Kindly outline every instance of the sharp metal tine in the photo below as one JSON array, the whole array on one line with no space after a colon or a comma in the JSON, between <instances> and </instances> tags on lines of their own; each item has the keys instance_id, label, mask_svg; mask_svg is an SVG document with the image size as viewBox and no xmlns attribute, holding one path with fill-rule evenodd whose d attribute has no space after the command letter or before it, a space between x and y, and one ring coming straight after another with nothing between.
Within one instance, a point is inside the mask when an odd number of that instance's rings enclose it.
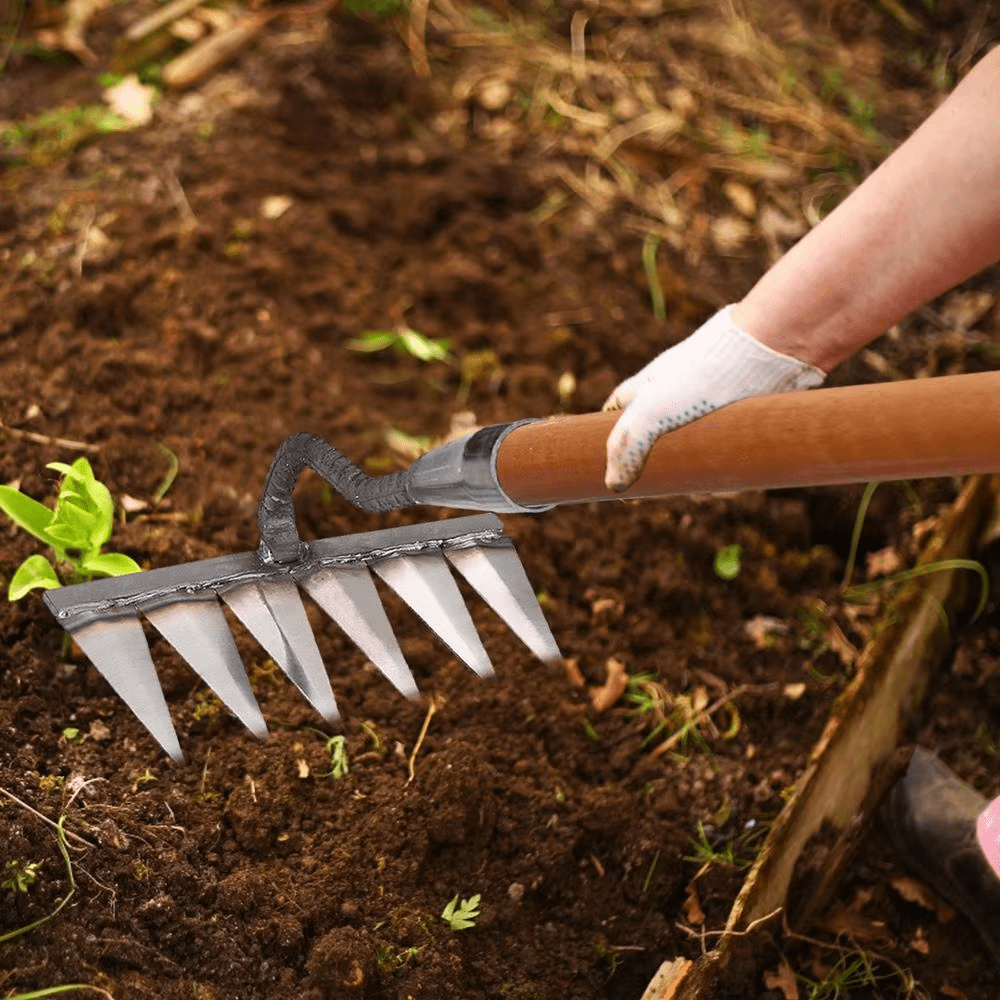
<instances>
[{"instance_id":1,"label":"sharp metal tine","mask_svg":"<svg viewBox=\"0 0 1000 1000\"><path fill-rule=\"evenodd\" d=\"M470 668L482 677L492 676L494 671L454 579L444 558L438 553L424 553L416 555L397 555L373 563L372 568L443 640Z\"/></svg>"},{"instance_id":2,"label":"sharp metal tine","mask_svg":"<svg viewBox=\"0 0 1000 1000\"><path fill-rule=\"evenodd\" d=\"M418 688L404 657L368 569L359 567L326 568L299 581L309 594L365 654L383 675L405 696L411 698L419 697Z\"/></svg>"},{"instance_id":3,"label":"sharp metal tine","mask_svg":"<svg viewBox=\"0 0 1000 1000\"><path fill-rule=\"evenodd\" d=\"M340 718L332 689L296 584L290 579L275 579L237 586L219 592L223 599L318 712L332 724Z\"/></svg>"},{"instance_id":4,"label":"sharp metal tine","mask_svg":"<svg viewBox=\"0 0 1000 1000\"><path fill-rule=\"evenodd\" d=\"M183 756L153 662L138 614L132 610L94 621L72 630L71 635L98 670L166 752L176 761L183 762Z\"/></svg>"},{"instance_id":5,"label":"sharp metal tine","mask_svg":"<svg viewBox=\"0 0 1000 1000\"><path fill-rule=\"evenodd\" d=\"M205 681L239 720L260 739L268 734L266 724L251 690L244 666L237 650L220 604L215 594L209 591L204 595L156 607L143 607L142 611L167 640Z\"/></svg>"},{"instance_id":6,"label":"sharp metal tine","mask_svg":"<svg viewBox=\"0 0 1000 1000\"><path fill-rule=\"evenodd\" d=\"M446 551L445 555L473 587L535 655L545 662L558 662L562 657L522 564L513 547L474 547Z\"/></svg>"}]
</instances>

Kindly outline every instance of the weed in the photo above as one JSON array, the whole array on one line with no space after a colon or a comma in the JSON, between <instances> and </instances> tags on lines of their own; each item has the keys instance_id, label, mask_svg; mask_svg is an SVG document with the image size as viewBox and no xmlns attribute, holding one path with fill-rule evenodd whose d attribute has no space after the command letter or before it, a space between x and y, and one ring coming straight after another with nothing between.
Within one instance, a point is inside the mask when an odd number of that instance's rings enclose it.
<instances>
[{"instance_id":1,"label":"weed","mask_svg":"<svg viewBox=\"0 0 1000 1000\"><path fill-rule=\"evenodd\" d=\"M972 571L978 574L981 584L980 599L970 621L976 621L985 609L989 596L990 579L985 567L977 561L963 558L942 560L902 571L869 583L857 585L848 589L844 596L848 601L863 600L877 590L937 572L962 569ZM947 618L942 609L945 624L947 627Z\"/></svg>"},{"instance_id":2,"label":"weed","mask_svg":"<svg viewBox=\"0 0 1000 1000\"><path fill-rule=\"evenodd\" d=\"M5 889L15 892L26 893L37 879L41 866L41 862L30 862L15 859L6 861L3 872L3 877L0 881L0 889Z\"/></svg>"},{"instance_id":3,"label":"weed","mask_svg":"<svg viewBox=\"0 0 1000 1000\"><path fill-rule=\"evenodd\" d=\"M73 727L67 727L62 730L62 737L69 743L73 745L82 745L87 736L77 728Z\"/></svg>"},{"instance_id":4,"label":"weed","mask_svg":"<svg viewBox=\"0 0 1000 1000\"><path fill-rule=\"evenodd\" d=\"M720 579L728 581L735 579L741 573L741 564L742 546L738 544L725 546L717 551L713 563L713 570Z\"/></svg>"},{"instance_id":5,"label":"weed","mask_svg":"<svg viewBox=\"0 0 1000 1000\"><path fill-rule=\"evenodd\" d=\"M663 290L659 278L656 260L660 238L652 234L648 234L643 242L641 258L649 287L652 311L657 320L663 322L666 318L665 300Z\"/></svg>"},{"instance_id":6,"label":"weed","mask_svg":"<svg viewBox=\"0 0 1000 1000\"><path fill-rule=\"evenodd\" d=\"M698 837L689 841L694 849L694 854L683 859L705 865L717 864L738 870L748 868L752 863L752 859L740 856L737 852L742 847L746 846L745 838L732 836L727 839L721 849L717 849L710 841L703 823L698 820Z\"/></svg>"},{"instance_id":7,"label":"weed","mask_svg":"<svg viewBox=\"0 0 1000 1000\"><path fill-rule=\"evenodd\" d=\"M31 923L0 935L0 944L10 941L43 925L52 919L65 907L76 891L76 883L64 827L66 817L64 812L56 822L57 844L66 867L69 884L69 890L51 912ZM25 891L35 880L40 864L30 863L19 863L23 866L17 870L23 883L26 869L34 865L28 880L23 886L17 885L16 891ZM11 862L5 868L5 876L7 875ZM0 884L6 886L6 882Z\"/></svg>"},{"instance_id":8,"label":"weed","mask_svg":"<svg viewBox=\"0 0 1000 1000\"><path fill-rule=\"evenodd\" d=\"M83 142L96 135L118 131L125 127L125 123L102 105L81 105L46 111L29 121L14 123L0 130L0 149L10 150L22 162L32 165L43 165L69 153Z\"/></svg>"},{"instance_id":9,"label":"weed","mask_svg":"<svg viewBox=\"0 0 1000 1000\"><path fill-rule=\"evenodd\" d=\"M331 770L325 774L318 777L332 776L335 780L342 778L349 773L349 764L347 754L345 737L338 735L327 739L325 747L330 757L331 765Z\"/></svg>"},{"instance_id":10,"label":"weed","mask_svg":"<svg viewBox=\"0 0 1000 1000\"><path fill-rule=\"evenodd\" d=\"M641 894L645 894L649 888L659 859L660 853L658 849L656 853L655 853L648 869L642 885Z\"/></svg>"},{"instance_id":11,"label":"weed","mask_svg":"<svg viewBox=\"0 0 1000 1000\"><path fill-rule=\"evenodd\" d=\"M359 338L351 339L346 343L349 349L366 353L373 353L388 349L393 349L425 363L440 361L445 362L452 362L451 343L446 339L432 339L405 326L401 326L394 329L385 329L365 331Z\"/></svg>"},{"instance_id":12,"label":"weed","mask_svg":"<svg viewBox=\"0 0 1000 1000\"><path fill-rule=\"evenodd\" d=\"M418 946L411 946L397 951L393 946L387 943L380 943L376 948L375 954L376 962L382 971L391 971L404 965L409 961L417 956L422 949Z\"/></svg>"},{"instance_id":13,"label":"weed","mask_svg":"<svg viewBox=\"0 0 1000 1000\"><path fill-rule=\"evenodd\" d=\"M870 957L862 951L845 953L826 974L821 981L814 981L796 973L796 977L807 989L806 1000L834 1000L847 995L846 991L861 987L874 986L888 976L878 976L874 973Z\"/></svg>"},{"instance_id":14,"label":"weed","mask_svg":"<svg viewBox=\"0 0 1000 1000\"><path fill-rule=\"evenodd\" d=\"M380 737L373 722L363 721L359 723L366 736L372 741L372 752L383 755L386 751L385 741Z\"/></svg>"},{"instance_id":15,"label":"weed","mask_svg":"<svg viewBox=\"0 0 1000 1000\"><path fill-rule=\"evenodd\" d=\"M0 485L0 507L17 525L52 548L56 566L68 566L67 583L86 582L96 576L111 577L137 572L141 569L131 557L118 553L101 553L101 549L111 536L114 519L114 505L108 488L97 480L86 458L79 458L72 465L56 462L46 466L64 474L55 505L52 510L10 486ZM28 556L15 572L8 589L8 600L17 601L34 589L52 589L62 585L55 568L43 555Z\"/></svg>"},{"instance_id":16,"label":"weed","mask_svg":"<svg viewBox=\"0 0 1000 1000\"><path fill-rule=\"evenodd\" d=\"M441 915L442 919L455 931L474 927L476 919L479 915L479 906L482 894L476 894L467 899L462 899L460 903L458 894L448 903Z\"/></svg>"},{"instance_id":17,"label":"weed","mask_svg":"<svg viewBox=\"0 0 1000 1000\"><path fill-rule=\"evenodd\" d=\"M111 994L102 988L87 984L62 984L57 986L47 987L37 990L8 996L7 1000L35 1000L59 994L84 990L99 994L109 1000L114 1000Z\"/></svg>"}]
</instances>

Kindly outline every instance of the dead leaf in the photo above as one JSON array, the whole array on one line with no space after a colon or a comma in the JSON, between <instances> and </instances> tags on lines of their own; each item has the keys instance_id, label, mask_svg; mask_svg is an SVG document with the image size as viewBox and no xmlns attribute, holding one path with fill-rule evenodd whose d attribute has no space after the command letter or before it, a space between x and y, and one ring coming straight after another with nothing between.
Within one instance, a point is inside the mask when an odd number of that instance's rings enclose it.
<instances>
[{"instance_id":1,"label":"dead leaf","mask_svg":"<svg viewBox=\"0 0 1000 1000\"><path fill-rule=\"evenodd\" d=\"M739 214L751 219L756 213L757 204L755 196L751 188L734 180L726 180L722 186L722 191Z\"/></svg>"},{"instance_id":2,"label":"dead leaf","mask_svg":"<svg viewBox=\"0 0 1000 1000\"><path fill-rule=\"evenodd\" d=\"M866 554L866 573L869 580L879 577L888 576L900 570L903 564L900 556L897 550L891 546Z\"/></svg>"},{"instance_id":3,"label":"dead leaf","mask_svg":"<svg viewBox=\"0 0 1000 1000\"><path fill-rule=\"evenodd\" d=\"M799 682L786 684L783 688L783 693L788 700L797 701L805 694L807 687L805 683Z\"/></svg>"},{"instance_id":4,"label":"dead leaf","mask_svg":"<svg viewBox=\"0 0 1000 1000\"><path fill-rule=\"evenodd\" d=\"M785 1000L799 1000L799 995L798 985L794 974L786 959L782 958L777 970L773 972L766 971L764 975L765 986L770 990L776 989L781 990Z\"/></svg>"},{"instance_id":5,"label":"dead leaf","mask_svg":"<svg viewBox=\"0 0 1000 1000\"><path fill-rule=\"evenodd\" d=\"M959 988L945 984L938 987L938 991L946 996L953 998L953 1000L968 1000L967 994Z\"/></svg>"},{"instance_id":6,"label":"dead leaf","mask_svg":"<svg viewBox=\"0 0 1000 1000\"><path fill-rule=\"evenodd\" d=\"M685 901L683 905L684 914L687 922L693 926L700 926L704 924L705 920L705 916L700 904L700 900L697 891L696 884L692 881L688 887Z\"/></svg>"},{"instance_id":7,"label":"dead leaf","mask_svg":"<svg viewBox=\"0 0 1000 1000\"><path fill-rule=\"evenodd\" d=\"M837 937L843 936L851 940L870 945L888 940L884 922L871 919L860 911L870 899L871 894L861 890L850 905L846 906L842 903L837 903L819 925Z\"/></svg>"},{"instance_id":8,"label":"dead leaf","mask_svg":"<svg viewBox=\"0 0 1000 1000\"><path fill-rule=\"evenodd\" d=\"M563 661L569 683L574 687L581 688L585 687L585 679L579 668L577 658L565 658Z\"/></svg>"},{"instance_id":9,"label":"dead leaf","mask_svg":"<svg viewBox=\"0 0 1000 1000\"><path fill-rule=\"evenodd\" d=\"M897 893L905 900L915 903L925 909L934 912L941 923L946 924L954 920L957 914L953 908L938 897L923 883L907 875L901 875L891 878L890 883Z\"/></svg>"},{"instance_id":10,"label":"dead leaf","mask_svg":"<svg viewBox=\"0 0 1000 1000\"><path fill-rule=\"evenodd\" d=\"M830 621L827 626L826 638L830 647L838 656L843 666L852 667L858 655L858 650L847 638L837 623Z\"/></svg>"},{"instance_id":11,"label":"dead leaf","mask_svg":"<svg viewBox=\"0 0 1000 1000\"><path fill-rule=\"evenodd\" d=\"M746 219L736 215L726 215L713 220L710 226L710 232L713 244L718 252L724 255L733 254L739 250L746 244L753 234L753 229L751 225Z\"/></svg>"},{"instance_id":12,"label":"dead leaf","mask_svg":"<svg viewBox=\"0 0 1000 1000\"><path fill-rule=\"evenodd\" d=\"M304 779L310 777L310 768L308 762L302 758L297 759L297 771L299 779Z\"/></svg>"},{"instance_id":13,"label":"dead leaf","mask_svg":"<svg viewBox=\"0 0 1000 1000\"><path fill-rule=\"evenodd\" d=\"M259 210L262 217L269 220L274 220L279 218L286 213L293 203L293 199L286 195L271 195L262 199Z\"/></svg>"},{"instance_id":14,"label":"dead leaf","mask_svg":"<svg viewBox=\"0 0 1000 1000\"><path fill-rule=\"evenodd\" d=\"M142 84L136 74L131 73L114 86L103 90L102 97L112 113L118 117L129 127L136 127L148 124L152 119L152 101L156 91L153 86Z\"/></svg>"},{"instance_id":15,"label":"dead leaf","mask_svg":"<svg viewBox=\"0 0 1000 1000\"><path fill-rule=\"evenodd\" d=\"M128 494L122 494L119 499L120 504L123 510L128 514L136 513L148 509L149 504L145 501L135 498Z\"/></svg>"},{"instance_id":16,"label":"dead leaf","mask_svg":"<svg viewBox=\"0 0 1000 1000\"><path fill-rule=\"evenodd\" d=\"M769 644L769 636L784 635L789 631L786 623L778 618L762 615L757 615L744 623L744 631L758 649L766 648Z\"/></svg>"},{"instance_id":17,"label":"dead leaf","mask_svg":"<svg viewBox=\"0 0 1000 1000\"><path fill-rule=\"evenodd\" d=\"M108 741L112 735L110 728L103 722L99 720L93 720L90 724L88 732L89 737L96 742L101 743Z\"/></svg>"},{"instance_id":18,"label":"dead leaf","mask_svg":"<svg viewBox=\"0 0 1000 1000\"><path fill-rule=\"evenodd\" d=\"M911 949L923 955L928 955L931 949L923 927L918 926L915 934L909 945Z\"/></svg>"},{"instance_id":19,"label":"dead leaf","mask_svg":"<svg viewBox=\"0 0 1000 1000\"><path fill-rule=\"evenodd\" d=\"M590 694L592 706L596 711L601 712L606 710L614 705L622 695L626 689L629 679L623 664L612 656L606 662L607 677L603 686L599 688L592 688Z\"/></svg>"}]
</instances>

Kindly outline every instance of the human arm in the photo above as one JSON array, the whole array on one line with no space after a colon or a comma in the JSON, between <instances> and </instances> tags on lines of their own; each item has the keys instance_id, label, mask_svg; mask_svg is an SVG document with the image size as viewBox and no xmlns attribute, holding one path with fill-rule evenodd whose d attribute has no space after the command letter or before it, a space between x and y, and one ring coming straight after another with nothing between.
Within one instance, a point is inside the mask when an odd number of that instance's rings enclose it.
<instances>
[{"instance_id":1,"label":"human arm","mask_svg":"<svg viewBox=\"0 0 1000 1000\"><path fill-rule=\"evenodd\" d=\"M774 265L733 309L734 320L745 330L766 345L828 371L918 306L1000 259L1000 50L998 46L978 63L934 113L841 204Z\"/></svg>"},{"instance_id":2,"label":"human arm","mask_svg":"<svg viewBox=\"0 0 1000 1000\"><path fill-rule=\"evenodd\" d=\"M634 482L656 437L713 409L747 396L819 385L824 373L918 306L1000 258L1000 47L983 58L925 123L839 206L771 268L740 302L718 314L688 339L664 352L614 391L604 408L625 410L609 436L606 485L620 491Z\"/></svg>"}]
</instances>

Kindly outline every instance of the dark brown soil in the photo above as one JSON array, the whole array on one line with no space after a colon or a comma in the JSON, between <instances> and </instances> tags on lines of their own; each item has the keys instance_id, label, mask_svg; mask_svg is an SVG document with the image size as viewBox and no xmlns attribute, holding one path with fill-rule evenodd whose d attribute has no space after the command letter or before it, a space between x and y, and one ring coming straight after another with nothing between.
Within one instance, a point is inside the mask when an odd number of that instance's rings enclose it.
<instances>
[{"instance_id":1,"label":"dark brown soil","mask_svg":"<svg viewBox=\"0 0 1000 1000\"><path fill-rule=\"evenodd\" d=\"M89 663L63 657L63 636L37 595L0 609L0 791L0 862L42 863L28 892L0 889L0 936L44 917L71 891L56 831L39 816L64 819L76 891L52 920L0 946L0 989L5 995L82 982L126 998L638 998L663 960L696 955L724 923L748 864L851 673L842 635L859 647L871 621L846 615L839 585L861 488L583 506L505 519L569 667L542 667L486 608L468 601L498 674L482 682L386 593L386 604L425 699L402 700L329 621L312 619L342 712L350 774L334 780L325 746L331 732L247 635L236 637L272 735L255 742L162 640L149 638L188 762L173 765ZM51 438L78 440L112 494L146 504L122 518L112 546L151 568L254 548L261 485L277 445L295 431L316 431L376 474L407 464L393 431L442 438L465 410L480 424L598 407L614 384L750 284L768 263L763 240L735 256L663 254L668 323L652 318L639 234L573 200L554 213L545 208L558 184L537 129L498 141L457 85L466 51L456 48L421 80L396 29L345 13L272 23L256 47L191 93L164 97L152 127L90 141L26 167L8 149L0 193L0 478L51 504L58 479L45 465L85 453ZM783 952L803 977L821 982L842 947L877 955L878 985L843 989L839 996L996 997L1000 982L962 918L946 923L892 889L899 862L875 841L849 875L820 947L788 939L761 956L760 969L776 970ZM933 695L919 737L986 792L1000 791L995 741L1000 738L1000 618L992 602ZM589 702L612 660L658 680L680 709L743 690L667 754L655 749L681 722L661 732L625 698L600 713ZM0 117L15 121L60 103L96 100L95 75L67 59L50 65L17 49L0 91ZM995 308L977 319L976 353L919 316L878 350L903 372L978 366L1000 339ZM912 527L954 496L953 483L881 488L862 540L862 554L890 546L912 559ZM298 492L299 527L307 538L331 536L440 517L434 510L363 516L309 474ZM448 338L455 361L425 364L402 353L359 354L350 339L404 322L429 337ZM475 927L453 932L440 915L454 895L483 899ZM5 522L0 570L7 579L36 544ZM126 13L105 11L89 40L106 64ZM716 552L741 544L742 571L728 582L712 572ZM943 23L917 47L931 53L965 28ZM733 985L733 996L781 996L762 979ZM839 382L884 377L859 360L836 374ZM538 23L565 37L571 5ZM760 615L781 622L766 640L746 629ZM161 502L153 501L174 454L180 471ZM280 218L262 215L263 198L291 199ZM829 30L850 41L849 3ZM722 855L704 871L699 839ZM995 275L968 287L996 292ZM902 110L887 134L912 125ZM887 39L900 29L882 13Z\"/></svg>"}]
</instances>

